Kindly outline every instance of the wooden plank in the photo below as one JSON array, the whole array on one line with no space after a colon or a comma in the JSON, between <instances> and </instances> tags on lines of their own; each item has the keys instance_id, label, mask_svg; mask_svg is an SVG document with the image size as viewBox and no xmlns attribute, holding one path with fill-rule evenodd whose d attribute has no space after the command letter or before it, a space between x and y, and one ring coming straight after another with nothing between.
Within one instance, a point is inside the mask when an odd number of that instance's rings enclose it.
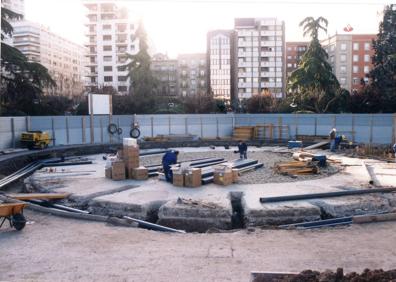
<instances>
[{"instance_id":1,"label":"wooden plank","mask_svg":"<svg viewBox=\"0 0 396 282\"><path fill-rule=\"evenodd\" d=\"M70 196L70 193L19 193L15 194L6 194L6 196L14 199L21 200L40 199L62 199L66 198Z\"/></svg>"}]
</instances>

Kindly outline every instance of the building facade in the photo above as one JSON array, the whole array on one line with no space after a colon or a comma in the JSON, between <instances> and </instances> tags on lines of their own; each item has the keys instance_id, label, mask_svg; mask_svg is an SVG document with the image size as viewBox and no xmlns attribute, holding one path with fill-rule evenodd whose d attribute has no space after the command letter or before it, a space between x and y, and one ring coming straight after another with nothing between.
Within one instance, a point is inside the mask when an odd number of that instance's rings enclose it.
<instances>
[{"instance_id":1,"label":"building facade","mask_svg":"<svg viewBox=\"0 0 396 282\"><path fill-rule=\"evenodd\" d=\"M50 75L57 85L56 88L44 89L45 94L61 95L69 97L80 96L84 90L84 56L85 48L66 39L52 32L47 28L39 24L26 21L19 21L13 23L14 30L12 38L12 45L19 50L32 62L38 62L47 68Z\"/></svg>"},{"instance_id":2,"label":"building facade","mask_svg":"<svg viewBox=\"0 0 396 282\"><path fill-rule=\"evenodd\" d=\"M310 42L286 42L286 79L288 79L293 71L297 69L301 59L303 55L306 51L308 49L309 43Z\"/></svg>"},{"instance_id":3,"label":"building facade","mask_svg":"<svg viewBox=\"0 0 396 282\"><path fill-rule=\"evenodd\" d=\"M285 79L284 58L285 54L284 50L285 46L285 27L284 22L274 18L237 18L235 21L235 29L237 37L236 44L238 95L238 99L246 99L256 95L270 94L275 97L280 98L285 97L284 84Z\"/></svg>"},{"instance_id":4,"label":"building facade","mask_svg":"<svg viewBox=\"0 0 396 282\"><path fill-rule=\"evenodd\" d=\"M237 85L235 85L235 71L236 67L235 62L235 32L232 30L214 30L207 33L207 59L208 93L212 93L214 98L230 102L236 98L235 91Z\"/></svg>"},{"instance_id":5,"label":"building facade","mask_svg":"<svg viewBox=\"0 0 396 282\"><path fill-rule=\"evenodd\" d=\"M136 25L129 21L126 8L119 8L114 1L104 1L96 0L91 1L87 0L83 2L87 10L87 15L88 22L86 23L87 31L86 36L88 42L84 45L88 48L86 55L88 59L87 67L88 69L88 80L87 87L89 91L94 91L98 88L107 88L114 89L121 94L127 94L129 90L129 80L125 66L127 63L127 54L136 54L138 51L138 41L135 37Z\"/></svg>"},{"instance_id":6,"label":"building facade","mask_svg":"<svg viewBox=\"0 0 396 282\"><path fill-rule=\"evenodd\" d=\"M321 41L321 43L329 55L329 61L338 80L341 86L351 92L357 91L365 84L369 82L368 75L373 66L371 57L373 56L374 52L372 45L372 40L376 38L376 34L337 34Z\"/></svg>"},{"instance_id":7,"label":"building facade","mask_svg":"<svg viewBox=\"0 0 396 282\"><path fill-rule=\"evenodd\" d=\"M208 91L207 84L207 79L206 54L204 53L198 53L194 54L180 54L178 57L178 71L179 89L180 95L184 97L198 95L206 93Z\"/></svg>"},{"instance_id":8,"label":"building facade","mask_svg":"<svg viewBox=\"0 0 396 282\"><path fill-rule=\"evenodd\" d=\"M169 59L167 55L161 54L155 54L152 58L151 65L151 69L154 75L157 79L159 83L158 90L158 94L162 96L174 97L179 95L178 70L178 61L175 59Z\"/></svg>"}]
</instances>

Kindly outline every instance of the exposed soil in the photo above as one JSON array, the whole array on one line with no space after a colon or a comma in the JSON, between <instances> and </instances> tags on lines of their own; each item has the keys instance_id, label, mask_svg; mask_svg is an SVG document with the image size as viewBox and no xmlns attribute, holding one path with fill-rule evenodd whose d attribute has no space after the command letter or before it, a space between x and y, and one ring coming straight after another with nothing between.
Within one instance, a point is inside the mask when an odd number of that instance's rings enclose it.
<instances>
[{"instance_id":1,"label":"exposed soil","mask_svg":"<svg viewBox=\"0 0 396 282\"><path fill-rule=\"evenodd\" d=\"M314 179L323 178L338 172L339 168L333 165L329 165L325 168L321 168L319 174L307 175L300 175L295 178L289 176L276 173L273 169L274 165L279 162L293 161L291 153L278 153L263 151L259 151L257 152L248 152L248 158L251 159L258 160L259 163L263 163L265 167L245 173L239 178L238 183L243 184L256 184L269 183L292 182ZM223 158L228 161L236 160L240 154L235 154L233 150L225 151L216 151L210 150L205 152L179 152L178 161L183 161L202 158ZM152 156L146 156L140 157L141 163L143 165L161 164L162 155L154 155Z\"/></svg>"}]
</instances>

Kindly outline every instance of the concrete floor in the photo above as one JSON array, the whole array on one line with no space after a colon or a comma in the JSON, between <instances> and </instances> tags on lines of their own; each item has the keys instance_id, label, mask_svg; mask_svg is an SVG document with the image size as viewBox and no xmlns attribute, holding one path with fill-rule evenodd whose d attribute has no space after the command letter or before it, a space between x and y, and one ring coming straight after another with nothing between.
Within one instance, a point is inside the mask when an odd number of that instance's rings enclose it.
<instances>
[{"instance_id":1,"label":"concrete floor","mask_svg":"<svg viewBox=\"0 0 396 282\"><path fill-rule=\"evenodd\" d=\"M0 267L0 281L167 281L249 281L250 271L273 271L298 272L307 269L321 270L330 269L334 271L337 267L343 267L345 272L355 271L360 272L366 268L387 270L396 268L396 250L393 246L396 241L396 222L359 225L347 227L300 231L294 230L258 230L251 232L244 230L232 233L198 234L191 233L185 234L163 233L133 228L115 227L100 223L66 219L34 212L27 210L25 214L30 223L20 232L5 228L0 229L1 260Z\"/></svg>"},{"instance_id":2,"label":"concrete floor","mask_svg":"<svg viewBox=\"0 0 396 282\"><path fill-rule=\"evenodd\" d=\"M179 197L216 205L218 209L206 211L197 214L197 209L189 209L181 211L177 204L174 204L175 213L168 216L175 220L183 217L183 225L186 218L201 220L207 218L208 222L208 228L213 227L228 229L228 225L213 226L213 219L226 214L232 215L232 208L230 202L230 192L243 192L242 203L247 225L281 224L321 219L323 211L335 217L369 213L388 212L396 210L396 197L394 193L385 195L351 196L347 197L319 200L284 202L273 204L261 204L258 198L263 197L336 191L352 189L366 188L374 173L376 185L390 186L396 184L395 164L387 164L383 162L345 157L341 155L334 154L330 156L342 162L344 168L341 172L326 178L285 183L245 184L235 184L225 187L210 184L197 188L180 188L156 179L150 179L146 181L137 181L133 180L115 181L104 178L104 161L101 154L90 156L94 162L92 165L86 165L67 167L58 167L56 172L37 171L29 180L40 190L72 193L71 199L78 203L88 204L92 211L100 214L127 215L143 219L147 219L153 212L158 213L161 206L176 201ZM251 148L253 151L292 152L285 148L271 147ZM202 152L210 148L178 148L185 152ZM225 151L222 146L215 149ZM329 154L327 152L315 151L321 153Z\"/></svg>"}]
</instances>

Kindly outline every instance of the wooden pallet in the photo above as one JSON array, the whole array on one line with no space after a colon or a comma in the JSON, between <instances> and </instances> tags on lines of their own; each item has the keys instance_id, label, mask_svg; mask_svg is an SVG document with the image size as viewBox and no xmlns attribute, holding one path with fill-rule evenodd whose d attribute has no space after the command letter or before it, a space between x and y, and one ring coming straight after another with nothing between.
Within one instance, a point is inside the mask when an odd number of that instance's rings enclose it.
<instances>
[{"instance_id":1,"label":"wooden pallet","mask_svg":"<svg viewBox=\"0 0 396 282\"><path fill-rule=\"evenodd\" d=\"M254 129L256 127L252 126L241 126L239 127L234 127L233 135L233 139L236 140L242 140L244 141L253 139Z\"/></svg>"},{"instance_id":2,"label":"wooden pallet","mask_svg":"<svg viewBox=\"0 0 396 282\"><path fill-rule=\"evenodd\" d=\"M266 124L262 124L264 125L259 125L255 126L254 133L254 139L257 140L272 140L276 139L280 140L289 138L290 134L288 125L280 125Z\"/></svg>"}]
</instances>

